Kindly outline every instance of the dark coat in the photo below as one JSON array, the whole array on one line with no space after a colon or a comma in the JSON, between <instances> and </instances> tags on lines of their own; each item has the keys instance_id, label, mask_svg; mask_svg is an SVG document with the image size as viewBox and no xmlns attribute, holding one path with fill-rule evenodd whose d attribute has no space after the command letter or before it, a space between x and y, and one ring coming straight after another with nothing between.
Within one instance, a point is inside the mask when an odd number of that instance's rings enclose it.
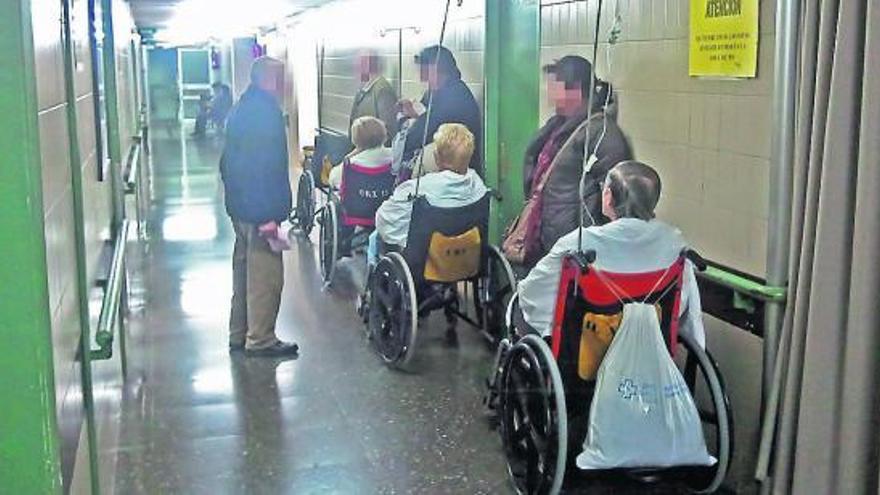
<instances>
[{"instance_id":1,"label":"dark coat","mask_svg":"<svg viewBox=\"0 0 880 495\"><path fill-rule=\"evenodd\" d=\"M287 139L284 119L280 108L274 96L251 85L230 112L227 123L225 145L220 165L225 191L226 210L233 220L259 225L272 221L280 222L288 218L292 204L289 176Z\"/></svg>"},{"instance_id":2,"label":"dark coat","mask_svg":"<svg viewBox=\"0 0 880 495\"><path fill-rule=\"evenodd\" d=\"M590 149L594 148L604 130L605 134L596 152L596 160L584 181L584 201L590 214L600 224L606 221L601 212L601 188L608 171L622 161L632 159L632 152L624 135L613 118L603 119L603 113L595 114L588 125L581 127L587 118L586 109L580 114L570 118L556 115L549 119L526 149L524 168L524 188L526 196L530 194L533 176L538 157L544 145L556 128L562 125L562 129L556 138L560 146L569 141L556 154L552 171L543 193L541 232L542 252L547 253L559 238L573 231L578 225L579 185L584 157L585 141L588 135ZM590 215L586 215L585 225L591 225ZM574 132L580 128L578 134L568 141Z\"/></svg>"},{"instance_id":3,"label":"dark coat","mask_svg":"<svg viewBox=\"0 0 880 495\"><path fill-rule=\"evenodd\" d=\"M433 135L442 124L449 123L460 123L464 125L475 135L475 150L470 163L470 167L476 170L478 174L483 175L482 158L482 121L479 106L470 90L462 80L456 79L448 83L434 93L426 144L433 142ZM403 158L408 161L422 146L427 118L427 112L420 116L408 131ZM421 100L423 105L428 106L428 93Z\"/></svg>"},{"instance_id":4,"label":"dark coat","mask_svg":"<svg viewBox=\"0 0 880 495\"><path fill-rule=\"evenodd\" d=\"M390 144L393 137L397 132L396 105L398 100L395 91L386 79L380 76L358 91L355 97L350 114L349 131L354 121L359 117L370 116L380 119L385 124L388 137L386 143Z\"/></svg>"}]
</instances>

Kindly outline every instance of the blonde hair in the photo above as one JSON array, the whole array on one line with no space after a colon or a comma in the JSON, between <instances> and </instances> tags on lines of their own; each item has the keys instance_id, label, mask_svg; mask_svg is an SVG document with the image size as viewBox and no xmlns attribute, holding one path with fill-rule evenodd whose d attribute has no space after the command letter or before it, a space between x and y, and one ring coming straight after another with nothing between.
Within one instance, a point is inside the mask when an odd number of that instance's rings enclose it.
<instances>
[{"instance_id":1,"label":"blonde hair","mask_svg":"<svg viewBox=\"0 0 880 495\"><path fill-rule=\"evenodd\" d=\"M351 139L353 144L360 150L367 150L383 146L387 138L387 131L384 123L380 120L371 116L358 117L352 124L351 129Z\"/></svg>"},{"instance_id":2,"label":"blonde hair","mask_svg":"<svg viewBox=\"0 0 880 495\"><path fill-rule=\"evenodd\" d=\"M452 170L461 174L466 173L475 148L475 137L464 124L454 123L448 123L440 126L434 135L435 153L435 159L440 170Z\"/></svg>"}]
</instances>

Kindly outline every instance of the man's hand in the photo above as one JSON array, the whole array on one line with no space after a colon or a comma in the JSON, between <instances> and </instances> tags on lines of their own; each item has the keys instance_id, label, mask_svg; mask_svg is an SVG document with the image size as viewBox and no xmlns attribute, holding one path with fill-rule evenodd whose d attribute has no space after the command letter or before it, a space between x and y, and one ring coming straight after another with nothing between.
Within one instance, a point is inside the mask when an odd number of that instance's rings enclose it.
<instances>
[{"instance_id":1,"label":"man's hand","mask_svg":"<svg viewBox=\"0 0 880 495\"><path fill-rule=\"evenodd\" d=\"M258 228L258 232L261 238L268 238L277 237L277 234L279 226L276 222L272 221L261 225Z\"/></svg>"},{"instance_id":2,"label":"man's hand","mask_svg":"<svg viewBox=\"0 0 880 495\"><path fill-rule=\"evenodd\" d=\"M420 115L415 108L413 101L407 99L403 99L398 102L398 108L401 113L408 118L416 118Z\"/></svg>"}]
</instances>

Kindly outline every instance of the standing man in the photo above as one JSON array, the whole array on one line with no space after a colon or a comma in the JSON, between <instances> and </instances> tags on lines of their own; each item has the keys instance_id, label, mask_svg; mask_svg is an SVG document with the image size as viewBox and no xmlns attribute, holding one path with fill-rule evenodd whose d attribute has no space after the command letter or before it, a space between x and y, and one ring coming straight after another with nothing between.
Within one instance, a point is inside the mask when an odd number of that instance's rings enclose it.
<instances>
[{"instance_id":1,"label":"standing man","mask_svg":"<svg viewBox=\"0 0 880 495\"><path fill-rule=\"evenodd\" d=\"M274 333L284 280L282 254L271 250L266 238L276 235L279 223L288 218L291 206L286 130L278 95L283 87L283 64L275 59L263 57L254 61L251 71L251 83L229 115L227 125L227 135L221 163L221 176L224 184L226 209L232 221L236 237L233 258L233 294L231 307L229 345L230 352L242 351L249 356L281 357L296 355L298 345L280 341Z\"/></svg>"},{"instance_id":2,"label":"standing man","mask_svg":"<svg viewBox=\"0 0 880 495\"><path fill-rule=\"evenodd\" d=\"M391 140L397 131L396 105L397 101L397 95L392 87L382 74L381 61L376 52L364 51L358 56L356 71L362 86L355 96L350 115L349 130L356 119L363 117L374 117L382 121L385 125L388 137L385 144L390 144Z\"/></svg>"},{"instance_id":3,"label":"standing man","mask_svg":"<svg viewBox=\"0 0 880 495\"><path fill-rule=\"evenodd\" d=\"M462 123L475 137L475 148L469 164L482 178L483 173L482 152L482 119L479 106L473 94L464 81L453 54L444 47L434 45L424 49L414 58L420 69L420 79L427 84L428 88L421 100L421 108L417 108L412 100L403 100L399 102L401 113L407 118L415 120L407 133L403 156L403 160L410 160L423 145L423 139L427 136L426 145L431 143L436 132L443 123ZM432 106L429 123L426 109L430 102Z\"/></svg>"}]
</instances>

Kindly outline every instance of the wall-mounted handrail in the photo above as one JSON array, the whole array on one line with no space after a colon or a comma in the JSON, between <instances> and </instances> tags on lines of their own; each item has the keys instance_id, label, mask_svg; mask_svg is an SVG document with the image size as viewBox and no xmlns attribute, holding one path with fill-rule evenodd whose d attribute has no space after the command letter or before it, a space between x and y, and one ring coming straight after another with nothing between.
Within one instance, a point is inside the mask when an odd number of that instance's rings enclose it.
<instances>
[{"instance_id":1,"label":"wall-mounted handrail","mask_svg":"<svg viewBox=\"0 0 880 495\"><path fill-rule=\"evenodd\" d=\"M115 241L113 255L110 268L109 277L104 294L97 328L95 334L95 339L98 349L92 349L90 353L91 360L106 360L112 358L112 347L114 340L114 331L119 321L119 315L123 286L124 288L126 243L129 229L129 220L124 220L119 230Z\"/></svg>"},{"instance_id":2,"label":"wall-mounted handrail","mask_svg":"<svg viewBox=\"0 0 880 495\"><path fill-rule=\"evenodd\" d=\"M706 270L697 273L697 277L713 282L730 289L736 292L765 302L776 303L785 303L787 296L787 288L765 285L735 273L720 268L715 266L709 265Z\"/></svg>"}]
</instances>

